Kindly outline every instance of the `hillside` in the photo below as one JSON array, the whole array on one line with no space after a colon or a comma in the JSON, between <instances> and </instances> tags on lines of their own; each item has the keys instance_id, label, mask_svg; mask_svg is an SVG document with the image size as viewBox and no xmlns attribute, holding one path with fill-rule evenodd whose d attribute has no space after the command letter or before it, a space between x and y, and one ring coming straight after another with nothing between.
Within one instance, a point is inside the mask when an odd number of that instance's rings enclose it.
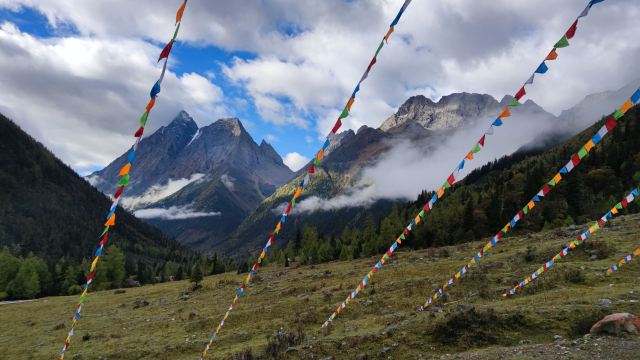
<instances>
[{"instance_id":1,"label":"hillside","mask_svg":"<svg viewBox=\"0 0 640 360\"><path fill-rule=\"evenodd\" d=\"M604 276L605 270L630 250L639 246L640 216L631 215L614 219L588 242L590 247L580 248L560 262L529 290L512 299L502 299L501 293L536 268L577 234L585 225L509 238L502 243L450 291L448 303L433 308L434 312L416 312L428 291L434 289L485 243L480 241L466 244L418 251L399 251L373 279L373 283L335 320L332 333L324 338L319 331L320 325L378 258L368 258L310 266L292 265L289 269L273 264L261 269L236 309L228 319L208 359L255 359L266 351L283 359L388 359L497 359L555 359L560 358L585 359L634 359L640 349L640 338L595 338L584 336L595 321L610 313L625 312L640 314L640 292L637 286L640 275L640 263L634 261L613 275ZM126 290L122 295L104 291L91 294L85 306L85 315L77 330L70 356L79 359L192 359L197 357L244 276L228 273L204 278L204 287L182 301L181 294L190 286L185 280ZM0 328L0 352L8 358L50 358L57 353L65 333L60 324L67 324L69 312L76 298L55 297L22 304L0 305L0 318L14 326ZM590 249L609 249L598 260L590 260ZM304 339L298 340L285 334L301 334ZM280 342L272 336L281 330ZM555 335L563 336L554 342Z\"/></svg>"},{"instance_id":2,"label":"hillside","mask_svg":"<svg viewBox=\"0 0 640 360\"><path fill-rule=\"evenodd\" d=\"M95 251L106 213L112 202L88 183L10 120L0 114L0 203L0 250L6 245L15 256L26 257L31 253L45 260L50 271L54 274L54 265L78 265ZM143 267L156 269L168 261L182 262L193 258L196 254L164 235L158 230L119 208L117 212L118 224L110 234L109 245L117 245L126 255L126 265L129 275ZM58 270L64 273L65 267Z\"/></svg>"},{"instance_id":3,"label":"hillside","mask_svg":"<svg viewBox=\"0 0 640 360\"><path fill-rule=\"evenodd\" d=\"M569 158L603 124L602 119L576 135L558 144L563 137L540 140L527 144L514 154L489 163L473 171L454 187L426 218L425 225L418 227L408 238L405 245L417 248L454 244L492 235L510 219ZM586 221L617 200L640 176L640 125L639 112L637 107L628 112L618 127L554 191L515 231L519 233L533 231ZM294 214L287 225L288 230L281 232L279 245L284 248L288 241L294 240L304 225L316 228L320 238L345 247L348 257L377 254L385 250L410 218L416 215L432 193L424 192L414 202L384 200L367 207L347 207ZM278 212L268 210L275 207L294 191L293 185L289 184L281 188L244 221L226 244L226 251L247 251L258 246L260 229L268 229ZM312 180L307 194L330 193L329 184L335 183L340 173L333 170L329 159ZM341 248L333 249L334 260L342 253ZM638 211L639 207L633 204L631 211Z\"/></svg>"}]
</instances>

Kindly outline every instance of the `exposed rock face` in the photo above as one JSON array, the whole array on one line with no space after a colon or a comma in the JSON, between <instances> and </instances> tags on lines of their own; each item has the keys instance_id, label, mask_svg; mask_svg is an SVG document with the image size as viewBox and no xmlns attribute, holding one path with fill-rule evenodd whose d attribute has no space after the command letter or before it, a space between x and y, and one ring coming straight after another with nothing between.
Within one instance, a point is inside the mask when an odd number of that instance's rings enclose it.
<instances>
[{"instance_id":1,"label":"exposed rock face","mask_svg":"<svg viewBox=\"0 0 640 360\"><path fill-rule=\"evenodd\" d=\"M600 334L605 334L621 336L623 333L636 334L640 331L640 318L628 313L614 313L606 316L601 320L594 324L590 331L593 335Z\"/></svg>"},{"instance_id":2,"label":"exposed rock face","mask_svg":"<svg viewBox=\"0 0 640 360\"><path fill-rule=\"evenodd\" d=\"M483 94L457 93L442 97L437 103L421 95L414 96L408 99L398 110L395 114L386 119L380 127L381 130L388 131L408 123L412 123L420 125L423 129L449 129L456 128L462 125L465 120L473 119L493 112L497 112L501 105L491 95Z\"/></svg>"},{"instance_id":3,"label":"exposed rock face","mask_svg":"<svg viewBox=\"0 0 640 360\"><path fill-rule=\"evenodd\" d=\"M237 118L221 119L201 129L186 112L181 111L172 122L141 141L131 172L133 176L124 196L122 204L134 210L145 208L163 209L176 208L207 214L221 213L217 216L192 217L181 219L149 219L152 223L187 244L205 250L219 238L227 235L250 212L277 188L291 179L293 173L284 163L273 147L264 141L257 145ZM127 163L126 153L104 168L88 177L100 191L109 193L114 191L119 169Z\"/></svg>"}]
</instances>

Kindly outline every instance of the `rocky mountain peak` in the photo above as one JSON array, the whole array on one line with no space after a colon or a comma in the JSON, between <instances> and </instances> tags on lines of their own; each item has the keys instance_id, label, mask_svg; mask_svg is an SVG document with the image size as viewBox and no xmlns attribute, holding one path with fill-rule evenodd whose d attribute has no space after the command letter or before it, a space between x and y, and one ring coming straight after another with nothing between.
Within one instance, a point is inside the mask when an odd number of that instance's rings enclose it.
<instances>
[{"instance_id":1,"label":"rocky mountain peak","mask_svg":"<svg viewBox=\"0 0 640 360\"><path fill-rule=\"evenodd\" d=\"M238 137L247 132L238 118L222 118L213 123L211 126L218 129L223 129L228 131L234 136Z\"/></svg>"},{"instance_id":2,"label":"rocky mountain peak","mask_svg":"<svg viewBox=\"0 0 640 360\"><path fill-rule=\"evenodd\" d=\"M183 127L193 131L193 132L197 131L198 127L196 123L193 119L185 110L181 110L174 118L165 128L178 128Z\"/></svg>"}]
</instances>

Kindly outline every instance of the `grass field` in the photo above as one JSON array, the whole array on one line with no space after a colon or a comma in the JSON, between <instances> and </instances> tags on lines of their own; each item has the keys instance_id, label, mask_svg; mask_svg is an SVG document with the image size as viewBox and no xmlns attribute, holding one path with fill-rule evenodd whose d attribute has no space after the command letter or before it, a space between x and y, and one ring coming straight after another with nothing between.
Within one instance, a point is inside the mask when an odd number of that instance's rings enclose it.
<instances>
[{"instance_id":1,"label":"grass field","mask_svg":"<svg viewBox=\"0 0 640 360\"><path fill-rule=\"evenodd\" d=\"M418 359L451 355L492 358L504 356L509 349L524 344L552 344L556 334L568 339L581 338L595 321L612 312L630 312L640 316L640 261L628 264L610 277L604 274L607 268L628 252L640 246L640 216L634 215L615 219L588 242L606 258L592 260L587 248L581 247L560 262L527 290L511 299L503 299L502 292L533 271L585 227L566 228L519 237L506 238L450 291L447 303L426 312L415 311L431 290L435 289L474 254L485 242L467 243L459 246L418 251L400 251L374 277L372 282L335 321L330 334L323 336L319 327L378 259L371 258L309 266L269 266L262 269L226 323L208 359L248 359L267 355L279 358L370 358ZM227 307L244 276L228 273L204 278L203 288L190 294L186 300L180 297L191 286L186 280L130 289L120 295L110 291L90 293L67 359L197 359L208 337ZM51 297L27 303L0 305L0 359L52 359L62 346L77 297ZM626 340L638 352L640 341L635 337ZM612 300L608 307L602 299Z\"/></svg>"}]
</instances>

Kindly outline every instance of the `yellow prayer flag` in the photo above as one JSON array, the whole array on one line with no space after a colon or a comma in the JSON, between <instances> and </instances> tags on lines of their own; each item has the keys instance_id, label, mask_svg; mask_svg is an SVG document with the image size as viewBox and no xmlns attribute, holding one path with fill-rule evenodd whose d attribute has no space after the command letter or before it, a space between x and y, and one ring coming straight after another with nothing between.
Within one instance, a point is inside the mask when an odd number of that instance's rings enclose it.
<instances>
[{"instance_id":1,"label":"yellow prayer flag","mask_svg":"<svg viewBox=\"0 0 640 360\"><path fill-rule=\"evenodd\" d=\"M499 116L499 118L505 118L511 116L511 114L508 107L505 107Z\"/></svg>"},{"instance_id":2,"label":"yellow prayer flag","mask_svg":"<svg viewBox=\"0 0 640 360\"><path fill-rule=\"evenodd\" d=\"M318 161L321 161L323 159L324 153L322 149L318 151L317 156L318 157L316 157Z\"/></svg>"},{"instance_id":3,"label":"yellow prayer flag","mask_svg":"<svg viewBox=\"0 0 640 360\"><path fill-rule=\"evenodd\" d=\"M620 109L620 110L624 115L633 105L632 101L629 99L624 103Z\"/></svg>"},{"instance_id":4,"label":"yellow prayer flag","mask_svg":"<svg viewBox=\"0 0 640 360\"><path fill-rule=\"evenodd\" d=\"M527 205L530 210L534 208L535 207L535 203L534 201L530 201Z\"/></svg>"},{"instance_id":5,"label":"yellow prayer flag","mask_svg":"<svg viewBox=\"0 0 640 360\"><path fill-rule=\"evenodd\" d=\"M277 222L279 223L276 225L275 231L276 233L280 231L281 227L281 222Z\"/></svg>"},{"instance_id":6,"label":"yellow prayer flag","mask_svg":"<svg viewBox=\"0 0 640 360\"><path fill-rule=\"evenodd\" d=\"M441 187L438 191L437 194L438 198L440 198L444 195L445 189Z\"/></svg>"},{"instance_id":7,"label":"yellow prayer flag","mask_svg":"<svg viewBox=\"0 0 640 360\"><path fill-rule=\"evenodd\" d=\"M562 180L562 177L560 173L558 173L553 177L553 181L554 181L556 185Z\"/></svg>"},{"instance_id":8,"label":"yellow prayer flag","mask_svg":"<svg viewBox=\"0 0 640 360\"><path fill-rule=\"evenodd\" d=\"M420 216L416 216L415 221L416 224L420 223L421 219Z\"/></svg>"},{"instance_id":9,"label":"yellow prayer flag","mask_svg":"<svg viewBox=\"0 0 640 360\"><path fill-rule=\"evenodd\" d=\"M296 199L300 196L302 189L301 187L298 187L294 195L294 199Z\"/></svg>"}]
</instances>

